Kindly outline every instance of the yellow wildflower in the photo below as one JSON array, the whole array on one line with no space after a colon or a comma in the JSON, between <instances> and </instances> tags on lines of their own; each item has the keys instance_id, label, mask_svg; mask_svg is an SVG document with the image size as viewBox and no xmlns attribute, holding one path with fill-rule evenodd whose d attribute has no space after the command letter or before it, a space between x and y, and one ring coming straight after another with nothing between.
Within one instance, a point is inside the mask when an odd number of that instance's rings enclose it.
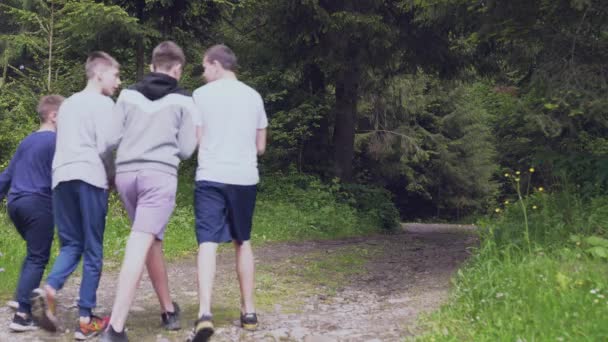
<instances>
[{"instance_id":1,"label":"yellow wildflower","mask_svg":"<svg viewBox=\"0 0 608 342\"><path fill-rule=\"evenodd\" d=\"M534 206L533 204L532 209L534 209L534 210L538 208L535 204Z\"/></svg>"},{"instance_id":2,"label":"yellow wildflower","mask_svg":"<svg viewBox=\"0 0 608 342\"><path fill-rule=\"evenodd\" d=\"M520 175L522 173L520 171L516 171L515 173L516 175Z\"/></svg>"},{"instance_id":3,"label":"yellow wildflower","mask_svg":"<svg viewBox=\"0 0 608 342\"><path fill-rule=\"evenodd\" d=\"M509 200L505 200L504 203L506 205L508 205L510 203Z\"/></svg>"},{"instance_id":4,"label":"yellow wildflower","mask_svg":"<svg viewBox=\"0 0 608 342\"><path fill-rule=\"evenodd\" d=\"M539 187L538 190L539 192L543 192L544 190L544 188L543 187Z\"/></svg>"},{"instance_id":5,"label":"yellow wildflower","mask_svg":"<svg viewBox=\"0 0 608 342\"><path fill-rule=\"evenodd\" d=\"M501 209L500 208L496 208L495 211L497 213L501 212Z\"/></svg>"},{"instance_id":6,"label":"yellow wildflower","mask_svg":"<svg viewBox=\"0 0 608 342\"><path fill-rule=\"evenodd\" d=\"M519 182L520 180L520 178L518 177L514 179L516 180L514 181Z\"/></svg>"},{"instance_id":7,"label":"yellow wildflower","mask_svg":"<svg viewBox=\"0 0 608 342\"><path fill-rule=\"evenodd\" d=\"M505 173L504 176L508 178L509 176L510 178L510 174L509 173Z\"/></svg>"},{"instance_id":8,"label":"yellow wildflower","mask_svg":"<svg viewBox=\"0 0 608 342\"><path fill-rule=\"evenodd\" d=\"M535 172L535 168L531 167L529 170L530 173L534 173Z\"/></svg>"}]
</instances>

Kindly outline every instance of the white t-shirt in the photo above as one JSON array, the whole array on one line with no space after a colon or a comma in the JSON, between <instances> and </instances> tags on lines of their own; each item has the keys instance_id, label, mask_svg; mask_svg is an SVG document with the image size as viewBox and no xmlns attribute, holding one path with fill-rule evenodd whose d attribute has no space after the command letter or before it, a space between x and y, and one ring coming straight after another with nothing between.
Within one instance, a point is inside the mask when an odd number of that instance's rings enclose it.
<instances>
[{"instance_id":1,"label":"white t-shirt","mask_svg":"<svg viewBox=\"0 0 608 342\"><path fill-rule=\"evenodd\" d=\"M198 154L198 166L196 174L196 181L204 180L237 185L256 185L259 181L259 174L257 166L257 155L256 138L257 130L267 128L268 122L262 99L259 93L252 88L237 80L231 79L221 79L209 83L195 90L193 94L194 101L200 113L200 117L195 120L196 125L202 127L202 137Z\"/></svg>"}]
</instances>

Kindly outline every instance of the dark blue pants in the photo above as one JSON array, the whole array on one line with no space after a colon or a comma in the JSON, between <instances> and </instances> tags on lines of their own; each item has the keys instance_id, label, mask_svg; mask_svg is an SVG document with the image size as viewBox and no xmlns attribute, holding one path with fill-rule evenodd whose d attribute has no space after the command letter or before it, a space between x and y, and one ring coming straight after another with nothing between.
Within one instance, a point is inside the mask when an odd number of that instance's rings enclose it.
<instances>
[{"instance_id":1,"label":"dark blue pants","mask_svg":"<svg viewBox=\"0 0 608 342\"><path fill-rule=\"evenodd\" d=\"M53 206L61 248L59 254L47 279L47 283L55 289L61 289L67 279L73 272L82 258L83 262L83 270L78 303L80 316L86 317L91 315L91 311L96 305L96 293L101 275L103 260L103 239L108 202L108 191L81 181L61 182L53 191Z\"/></svg>"},{"instance_id":2,"label":"dark blue pants","mask_svg":"<svg viewBox=\"0 0 608 342\"><path fill-rule=\"evenodd\" d=\"M38 287L49 259L54 232L54 226L51 199L36 195L27 195L11 201L8 205L8 213L16 228L19 233L26 242L27 250L26 256L23 262L16 292L16 299L19 303L19 307L18 311L29 314L31 310L30 301L31 292Z\"/></svg>"}]
</instances>

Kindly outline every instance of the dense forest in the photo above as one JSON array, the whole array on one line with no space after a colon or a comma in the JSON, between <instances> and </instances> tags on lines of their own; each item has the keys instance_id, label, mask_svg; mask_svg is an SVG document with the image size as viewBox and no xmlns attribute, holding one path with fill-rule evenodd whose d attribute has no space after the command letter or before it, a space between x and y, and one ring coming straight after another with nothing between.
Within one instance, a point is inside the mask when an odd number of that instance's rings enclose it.
<instances>
[{"instance_id":1,"label":"dense forest","mask_svg":"<svg viewBox=\"0 0 608 342\"><path fill-rule=\"evenodd\" d=\"M608 180L608 96L608 3L600 0L517 0L513 1L477 0L330 1L326 0L228 0L198 1L176 0L1 0L0 15L0 166L5 166L21 138L36 127L35 103L40 96L48 93L71 94L84 86L83 62L90 51L105 50L120 60L123 85L137 81L147 70L151 49L159 42L170 38L183 46L189 59L182 85L192 90L202 84L201 54L207 46L222 42L233 48L239 58L239 77L262 93L270 121L269 151L260 163L263 174L302 172L315 175L326 181L389 190L402 218L437 218L454 219L491 212L514 191L504 174L534 168L536 175L528 186L554 190L569 183L588 196L605 193Z\"/></svg>"},{"instance_id":2,"label":"dense forest","mask_svg":"<svg viewBox=\"0 0 608 342\"><path fill-rule=\"evenodd\" d=\"M395 294L385 281L438 298L436 286L450 288L449 299L436 311L418 319L417 293L405 292L407 299L383 303L375 293L368 299L392 312L404 312L416 325L373 313L363 301L348 307L366 311L342 310L351 326L363 318L368 325L400 324L399 337L422 341L608 341L608 19L608 1L604 0L5 0L0 0L0 171L4 170L22 138L38 128L36 104L42 94L70 95L85 86L84 60L91 51L104 50L120 61L123 87L138 81L147 71L152 49L161 41L172 40L183 46L188 61L180 85L191 91L203 84L201 59L205 49L220 42L231 47L239 58L238 77L262 94L269 120L269 147L259 161L261 176L251 239L263 254L285 242L291 255L278 257L285 268L260 268L256 293L267 315L278 306L315 294L324 305L340 295L336 305L347 305L340 288L356 273L366 282L357 289L369 295L371 286L383 287L379 293ZM181 164L176 208L168 226L163 252L177 266L199 248L193 233L193 176L197 161L193 158ZM8 299L13 292L26 248L0 203L0 299ZM104 240L105 262L116 264L123 256L130 223L117 195L111 195ZM407 229L406 220L474 224L455 233L437 232L434 240ZM297 244L320 247L317 257L299 254ZM456 272L423 283L424 277L459 266ZM360 276L371 268L377 271L386 265L386 274ZM226 318L223 326L232 327L237 310ZM319 240L358 237L319 245ZM150 315L141 329L149 330Z\"/></svg>"}]
</instances>

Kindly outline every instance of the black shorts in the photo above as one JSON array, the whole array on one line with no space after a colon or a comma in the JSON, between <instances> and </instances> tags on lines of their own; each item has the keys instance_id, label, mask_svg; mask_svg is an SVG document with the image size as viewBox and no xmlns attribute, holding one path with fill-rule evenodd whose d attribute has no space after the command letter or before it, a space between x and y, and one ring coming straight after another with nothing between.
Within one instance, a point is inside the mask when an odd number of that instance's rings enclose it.
<instances>
[{"instance_id":1,"label":"black shorts","mask_svg":"<svg viewBox=\"0 0 608 342\"><path fill-rule=\"evenodd\" d=\"M198 244L205 242L213 242L217 243L235 241L239 243L250 240L253 215L255 206L257 189L257 185L238 185L226 184L209 181L196 181L194 201L195 215L195 227Z\"/></svg>"}]
</instances>

